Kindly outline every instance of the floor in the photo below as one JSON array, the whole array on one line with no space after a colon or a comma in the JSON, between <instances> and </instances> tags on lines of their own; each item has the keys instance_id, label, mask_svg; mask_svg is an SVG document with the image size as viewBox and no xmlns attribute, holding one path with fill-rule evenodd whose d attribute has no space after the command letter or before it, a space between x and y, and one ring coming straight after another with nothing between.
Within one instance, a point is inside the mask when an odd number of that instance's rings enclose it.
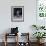
<instances>
[{"instance_id":1,"label":"floor","mask_svg":"<svg viewBox=\"0 0 46 46\"><path fill-rule=\"evenodd\" d=\"M15 46L15 43L8 43L8 45L6 46ZM33 43L29 43L32 45L29 46L37 46L37 44L32 42ZM0 41L0 46L4 46L4 45L3 41L2 44ZM46 46L46 44L45 42L44 45L41 46ZM20 46L24 46L26 45L22 45Z\"/></svg>"}]
</instances>

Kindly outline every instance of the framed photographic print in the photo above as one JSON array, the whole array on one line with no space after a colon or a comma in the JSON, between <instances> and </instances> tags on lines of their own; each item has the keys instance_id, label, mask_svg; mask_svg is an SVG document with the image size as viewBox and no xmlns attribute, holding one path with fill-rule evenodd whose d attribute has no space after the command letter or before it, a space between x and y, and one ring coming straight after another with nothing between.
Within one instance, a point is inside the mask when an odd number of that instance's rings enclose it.
<instances>
[{"instance_id":1,"label":"framed photographic print","mask_svg":"<svg viewBox=\"0 0 46 46\"><path fill-rule=\"evenodd\" d=\"M11 21L14 22L24 22L24 6L11 6Z\"/></svg>"}]
</instances>

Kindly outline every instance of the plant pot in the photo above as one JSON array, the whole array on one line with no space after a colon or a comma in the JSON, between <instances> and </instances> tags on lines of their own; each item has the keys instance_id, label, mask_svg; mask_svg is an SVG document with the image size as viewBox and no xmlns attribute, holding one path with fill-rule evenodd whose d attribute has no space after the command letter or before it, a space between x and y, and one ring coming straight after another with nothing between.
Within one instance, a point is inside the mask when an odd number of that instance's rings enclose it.
<instances>
[{"instance_id":1,"label":"plant pot","mask_svg":"<svg viewBox=\"0 0 46 46\"><path fill-rule=\"evenodd\" d=\"M40 44L43 43L45 39L39 39L36 41Z\"/></svg>"},{"instance_id":2,"label":"plant pot","mask_svg":"<svg viewBox=\"0 0 46 46\"><path fill-rule=\"evenodd\" d=\"M40 39L40 43L44 43L44 40L46 39Z\"/></svg>"},{"instance_id":3,"label":"plant pot","mask_svg":"<svg viewBox=\"0 0 46 46\"><path fill-rule=\"evenodd\" d=\"M37 43L40 43L40 39L37 39Z\"/></svg>"}]
</instances>

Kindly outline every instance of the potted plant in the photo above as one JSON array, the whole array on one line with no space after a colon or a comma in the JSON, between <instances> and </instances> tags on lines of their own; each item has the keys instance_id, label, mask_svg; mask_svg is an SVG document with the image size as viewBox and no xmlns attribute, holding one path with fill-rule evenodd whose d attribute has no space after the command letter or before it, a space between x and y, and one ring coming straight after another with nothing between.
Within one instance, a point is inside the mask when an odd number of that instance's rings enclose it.
<instances>
[{"instance_id":1,"label":"potted plant","mask_svg":"<svg viewBox=\"0 0 46 46\"><path fill-rule=\"evenodd\" d=\"M40 32L39 30L45 30L45 26L32 25L32 26L34 29L37 30L37 32L33 33L33 35L36 37L38 42L40 42L40 40L42 40L43 37L45 38L44 36L46 36L46 33L45 32ZM39 32L38 32L39 31Z\"/></svg>"},{"instance_id":2,"label":"potted plant","mask_svg":"<svg viewBox=\"0 0 46 46\"><path fill-rule=\"evenodd\" d=\"M46 38L43 36L46 36L46 33L44 32L36 32L33 34L37 39L38 43L42 43L40 41L42 38Z\"/></svg>"}]
</instances>

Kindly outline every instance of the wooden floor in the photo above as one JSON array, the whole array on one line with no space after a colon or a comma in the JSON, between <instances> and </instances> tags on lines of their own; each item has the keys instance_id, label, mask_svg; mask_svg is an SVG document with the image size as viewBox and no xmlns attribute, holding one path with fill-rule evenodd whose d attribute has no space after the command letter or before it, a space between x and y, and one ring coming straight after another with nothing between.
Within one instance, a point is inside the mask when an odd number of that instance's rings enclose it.
<instances>
[{"instance_id":1,"label":"wooden floor","mask_svg":"<svg viewBox=\"0 0 46 46\"><path fill-rule=\"evenodd\" d=\"M14 43L10 42L10 44L9 42L7 46L15 46L15 41ZM30 46L37 46L37 44L32 42L31 44L30 42ZM4 45L3 41L2 44L0 41L0 46L4 46ZM41 46L46 46L46 44L45 42L44 45ZM25 45L24 44L24 46L25 46Z\"/></svg>"}]
</instances>

